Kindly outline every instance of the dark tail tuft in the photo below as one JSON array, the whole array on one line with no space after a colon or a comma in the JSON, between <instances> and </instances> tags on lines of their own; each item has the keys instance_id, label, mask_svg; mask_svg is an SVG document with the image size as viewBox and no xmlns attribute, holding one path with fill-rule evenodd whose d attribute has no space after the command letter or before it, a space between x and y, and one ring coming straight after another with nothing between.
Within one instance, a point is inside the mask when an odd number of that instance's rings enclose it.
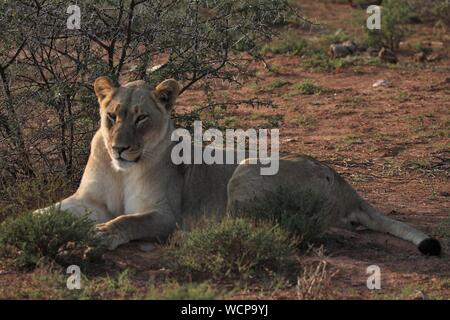
<instances>
[{"instance_id":1,"label":"dark tail tuft","mask_svg":"<svg viewBox=\"0 0 450 320\"><path fill-rule=\"evenodd\" d=\"M418 248L420 252L426 255L435 256L440 256L441 254L441 246L438 240L432 238L428 238L424 240L419 243Z\"/></svg>"}]
</instances>

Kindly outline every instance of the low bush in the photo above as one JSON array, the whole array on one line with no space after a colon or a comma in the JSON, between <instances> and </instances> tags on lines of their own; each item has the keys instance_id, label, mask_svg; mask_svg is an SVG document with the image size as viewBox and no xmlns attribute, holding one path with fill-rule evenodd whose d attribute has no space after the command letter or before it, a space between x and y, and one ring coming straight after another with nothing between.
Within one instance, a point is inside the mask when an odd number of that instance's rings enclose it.
<instances>
[{"instance_id":1,"label":"low bush","mask_svg":"<svg viewBox=\"0 0 450 320\"><path fill-rule=\"evenodd\" d=\"M364 28L367 34L366 44L369 46L379 48L386 47L392 50L398 50L400 42L404 39L408 32L407 24L411 21L412 16L414 12L410 1L404 0L384 0L382 4L381 17L381 29L370 30L366 28Z\"/></svg>"},{"instance_id":2,"label":"low bush","mask_svg":"<svg viewBox=\"0 0 450 320\"><path fill-rule=\"evenodd\" d=\"M152 286L150 287L146 298L152 300L214 300L220 298L220 295L217 290L207 283L203 283L195 284L197 283L180 284L176 282L172 282L159 287Z\"/></svg>"},{"instance_id":3,"label":"low bush","mask_svg":"<svg viewBox=\"0 0 450 320\"><path fill-rule=\"evenodd\" d=\"M55 210L51 210L50 212L38 215L30 213L24 214L15 218L7 218L0 226L0 256L13 262L16 267L23 268L33 268L43 259L48 259L63 264L68 263L80 257L80 253L89 247L100 247L100 241L96 235L93 222L89 220L87 216L77 217L67 212Z\"/></svg>"},{"instance_id":4,"label":"low bush","mask_svg":"<svg viewBox=\"0 0 450 320\"><path fill-rule=\"evenodd\" d=\"M241 218L226 217L223 221L206 226L199 226L189 233L177 232L173 237L166 251L166 264L174 271L184 275L218 278L239 279L262 278L276 274L283 274L294 266L296 249L298 242L280 227L265 223L259 223Z\"/></svg>"},{"instance_id":5,"label":"low bush","mask_svg":"<svg viewBox=\"0 0 450 320\"><path fill-rule=\"evenodd\" d=\"M322 88L313 81L308 79L307 79L302 82L294 85L294 89L298 91L303 94L307 94L309 95L321 92L322 90Z\"/></svg>"}]
</instances>

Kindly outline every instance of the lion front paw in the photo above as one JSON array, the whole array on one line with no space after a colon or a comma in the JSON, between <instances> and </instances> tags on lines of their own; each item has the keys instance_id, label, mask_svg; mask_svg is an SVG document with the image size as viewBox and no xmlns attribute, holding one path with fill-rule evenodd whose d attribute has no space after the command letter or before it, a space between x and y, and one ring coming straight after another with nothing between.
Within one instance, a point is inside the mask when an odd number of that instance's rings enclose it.
<instances>
[{"instance_id":1,"label":"lion front paw","mask_svg":"<svg viewBox=\"0 0 450 320\"><path fill-rule=\"evenodd\" d=\"M119 246L123 244L128 242L122 234L117 230L109 223L102 223L96 225L96 229L97 233L100 238L101 242L106 246L108 250L113 250L117 248Z\"/></svg>"},{"instance_id":2,"label":"lion front paw","mask_svg":"<svg viewBox=\"0 0 450 320\"><path fill-rule=\"evenodd\" d=\"M36 215L36 216L40 215L49 214L52 212L53 207L45 207L47 208L42 208L34 210L32 213L32 215Z\"/></svg>"}]
</instances>

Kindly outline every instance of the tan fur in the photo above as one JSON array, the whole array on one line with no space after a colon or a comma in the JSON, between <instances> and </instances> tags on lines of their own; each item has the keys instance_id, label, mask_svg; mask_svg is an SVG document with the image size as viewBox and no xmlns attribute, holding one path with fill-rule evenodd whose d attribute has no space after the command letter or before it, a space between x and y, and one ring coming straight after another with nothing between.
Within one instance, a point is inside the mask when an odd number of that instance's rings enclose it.
<instances>
[{"instance_id":1,"label":"tan fur","mask_svg":"<svg viewBox=\"0 0 450 320\"><path fill-rule=\"evenodd\" d=\"M281 159L279 173L273 176L260 176L259 166L249 164L245 161L239 165L173 165L170 156L174 143L169 139L174 127L170 115L180 88L176 80L166 80L154 89L142 81L132 82L116 88L110 79L101 76L93 85L100 104L101 126L92 140L91 153L78 190L71 196L55 205L59 208L77 214L89 213L91 218L98 224L97 228L109 242L110 250L135 239L166 239L175 228L183 223L183 218L191 214L203 214L224 213L228 210L232 211L256 198L263 200L267 191L272 191L282 185L299 190L308 188L324 194L335 204L335 222L346 226L353 222L364 224L374 230L387 232L417 244L429 237L403 223L388 218L379 213L366 202L332 169L312 158L305 156Z\"/></svg>"}]
</instances>

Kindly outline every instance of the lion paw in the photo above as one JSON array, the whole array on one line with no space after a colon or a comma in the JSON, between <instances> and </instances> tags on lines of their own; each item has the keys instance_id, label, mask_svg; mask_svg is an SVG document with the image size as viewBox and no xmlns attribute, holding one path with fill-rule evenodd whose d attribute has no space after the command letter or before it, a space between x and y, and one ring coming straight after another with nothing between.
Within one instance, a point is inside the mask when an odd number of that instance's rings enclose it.
<instances>
[{"instance_id":1,"label":"lion paw","mask_svg":"<svg viewBox=\"0 0 450 320\"><path fill-rule=\"evenodd\" d=\"M100 238L102 243L106 246L108 250L113 250L115 249L122 244L128 242L120 233L119 231L114 229L110 224L106 223L100 223L102 224L97 224L96 227L97 234Z\"/></svg>"}]
</instances>

